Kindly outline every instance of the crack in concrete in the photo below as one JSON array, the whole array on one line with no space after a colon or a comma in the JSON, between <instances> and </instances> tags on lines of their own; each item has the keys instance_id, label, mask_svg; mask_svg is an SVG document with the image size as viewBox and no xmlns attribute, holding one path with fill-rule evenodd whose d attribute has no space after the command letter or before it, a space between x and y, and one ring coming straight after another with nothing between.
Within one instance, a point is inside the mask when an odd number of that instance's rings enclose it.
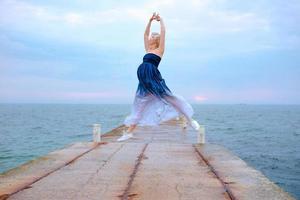
<instances>
[{"instance_id":1,"label":"crack in concrete","mask_svg":"<svg viewBox=\"0 0 300 200\"><path fill-rule=\"evenodd\" d=\"M175 189L179 196L179 200L183 199L182 198L182 193L179 191L178 186L180 185L176 184Z\"/></svg>"},{"instance_id":2,"label":"crack in concrete","mask_svg":"<svg viewBox=\"0 0 300 200\"><path fill-rule=\"evenodd\" d=\"M146 143L143 148L136 161L135 164L132 174L130 176L129 180L127 184L127 186L124 191L122 195L119 195L119 196L122 200L126 200L130 199L127 197L131 197L131 195L129 193L130 190L134 179L139 167L139 166L141 163L144 156L144 153L149 143Z\"/></svg>"},{"instance_id":3,"label":"crack in concrete","mask_svg":"<svg viewBox=\"0 0 300 200\"><path fill-rule=\"evenodd\" d=\"M86 154L102 145L107 144L107 142L100 142L96 144L91 148L81 153L65 163L50 171L37 178L23 186L17 189L9 194L4 194L5 198L8 198L13 195L17 193L22 191L23 190L28 189L28 187L32 187L31 185L37 182L53 173L73 163L78 159ZM3 195L1 195L0 198L3 198Z\"/></svg>"},{"instance_id":4,"label":"crack in concrete","mask_svg":"<svg viewBox=\"0 0 300 200\"><path fill-rule=\"evenodd\" d=\"M218 173L210 163L202 154L197 148L194 144L193 146L195 150L195 151L200 158L204 161L209 168L214 174L218 180L219 180L228 196L231 200L237 200L237 198L236 198L231 190L223 180Z\"/></svg>"},{"instance_id":5,"label":"crack in concrete","mask_svg":"<svg viewBox=\"0 0 300 200\"><path fill-rule=\"evenodd\" d=\"M91 175L90 176L88 180L84 183L85 184L81 186L83 187L80 187L80 189L73 197L77 197L79 193L83 193L82 192L87 185L91 182L100 171L102 169L106 166L109 161L113 158L115 154L119 152L124 146L127 143L124 143L118 148L110 155L109 156L106 160L105 159L103 163L96 171L96 172ZM105 184L107 189L108 185L106 184ZM73 199L75 198L71 198Z\"/></svg>"}]
</instances>

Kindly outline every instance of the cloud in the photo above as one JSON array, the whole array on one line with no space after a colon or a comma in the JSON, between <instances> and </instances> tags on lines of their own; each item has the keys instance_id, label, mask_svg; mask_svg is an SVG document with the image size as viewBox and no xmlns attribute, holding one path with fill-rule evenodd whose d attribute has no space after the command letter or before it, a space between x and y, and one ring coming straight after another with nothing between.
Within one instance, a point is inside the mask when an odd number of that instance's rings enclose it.
<instances>
[{"instance_id":1,"label":"cloud","mask_svg":"<svg viewBox=\"0 0 300 200\"><path fill-rule=\"evenodd\" d=\"M244 88L240 89L240 88L232 90L226 90L226 92L223 91L225 90L220 90L216 88L206 88L206 89L202 91L202 96L198 95L194 97L197 102L203 102L207 100L210 100L207 102L216 103L252 103L261 103L270 102L270 99L273 99L273 103L277 103L280 101L277 101L280 95L275 92L272 88L264 88L262 87L256 88L252 87L254 88Z\"/></svg>"},{"instance_id":2,"label":"cloud","mask_svg":"<svg viewBox=\"0 0 300 200\"><path fill-rule=\"evenodd\" d=\"M95 1L90 1L91 6L79 2L75 3L78 7L47 5L36 5L28 2L12 0L0 1L0 28L23 32L47 39L53 39L64 42L87 44L98 46L133 49L142 46L141 36L144 30L147 21L153 11L159 12L165 20L167 31L167 47L174 48L190 48L189 44L196 43L200 45L204 48L209 48L215 44L207 42L214 41L222 42L222 52L231 52L227 50L236 50L231 53L253 51L281 48L295 48L299 47L299 34L293 34L279 35L278 26L282 26L287 23L274 23L275 18L280 22L280 12L277 17L275 14L278 5L275 4L271 6L270 11L266 12L258 5L267 6L259 2L253 2L259 6L254 7L248 6L248 9L243 9L236 7L229 7L231 1L223 0L194 0L188 3L180 0L154 0L146 2L141 2L133 4L125 4L119 3L112 6L101 6ZM158 23L153 23L152 28L158 32L159 27ZM288 22L296 26L296 22L292 21L287 18ZM137 45L130 45L133 43Z\"/></svg>"},{"instance_id":3,"label":"cloud","mask_svg":"<svg viewBox=\"0 0 300 200\"><path fill-rule=\"evenodd\" d=\"M9 90L11 91L1 91L0 96L1 98L0 103L7 102L17 102L15 103L24 102L46 102L44 103L53 102L76 102L97 103L105 103L116 102L120 103L122 102L117 100L123 97L122 93L118 93L118 91L110 92L98 91L100 92L61 92L57 91L57 92L53 91L49 92L43 91L27 91L29 90L23 91L13 91ZM31 98L34 97L34 99Z\"/></svg>"},{"instance_id":4,"label":"cloud","mask_svg":"<svg viewBox=\"0 0 300 200\"><path fill-rule=\"evenodd\" d=\"M208 98L204 96L200 95L196 95L195 97L194 95L194 100L197 102L202 102L207 100Z\"/></svg>"},{"instance_id":5,"label":"cloud","mask_svg":"<svg viewBox=\"0 0 300 200\"><path fill-rule=\"evenodd\" d=\"M65 15L65 19L67 23L74 24L79 24L83 23L83 18L80 14L74 13L69 13Z\"/></svg>"},{"instance_id":6,"label":"cloud","mask_svg":"<svg viewBox=\"0 0 300 200\"><path fill-rule=\"evenodd\" d=\"M26 94L21 92L35 90L32 95L49 97L42 90L46 88L54 95L59 95L63 98L80 97L84 99L97 99L106 94L111 90L120 92L121 96L128 99L133 94L136 87L136 68L141 61L144 53L143 36L144 29L151 14L155 11L159 12L164 19L167 28L166 53L160 69L167 82L174 85L178 91L196 102L231 101L237 100L261 101L278 97L272 93L268 93L268 89L284 92L285 87L289 92L295 89L290 85L297 85L298 79L290 75L291 82L286 78L279 88L276 81L276 70L286 67L290 74L297 74L295 69L298 65L298 60L295 55L299 53L300 45L300 29L298 25L300 3L292 0L283 4L271 0L244 2L233 0L197 0L185 1L179 0L123 1L98 1L94 0L66 2L62 1L33 1L1 0L0 5L0 48L1 88L5 90L7 95L16 94L16 98ZM153 22L152 30L159 31L159 23ZM267 89L259 91L256 86L261 83ZM260 74L262 69L267 71L265 77ZM112 95L106 99L117 98ZM251 76L244 72L252 72ZM186 84L192 86L186 89ZM44 85L44 88L34 87Z\"/></svg>"},{"instance_id":7,"label":"cloud","mask_svg":"<svg viewBox=\"0 0 300 200\"><path fill-rule=\"evenodd\" d=\"M211 0L201 1L194 0L188 3L178 0L154 0L137 6L131 5L123 6L118 6L104 10L92 11L78 11L39 6L17 1L9 1L5 0L0 2L1 12L1 25L12 25L16 28L27 29L29 24L29 29L43 26L42 30L47 31L47 27L60 29L67 25L73 26L77 24L78 32L83 27L91 28L106 24L116 24L121 25L128 22L135 23L145 23L153 11L159 11L164 18L166 22L170 22L167 26L178 33L187 33L193 30L198 35L220 34L224 32L233 32L257 30L268 30L269 24L267 20L255 13L251 12L241 12L229 10L223 10L213 5L223 5L225 1L215 1ZM41 31L39 28L34 31Z\"/></svg>"}]
</instances>

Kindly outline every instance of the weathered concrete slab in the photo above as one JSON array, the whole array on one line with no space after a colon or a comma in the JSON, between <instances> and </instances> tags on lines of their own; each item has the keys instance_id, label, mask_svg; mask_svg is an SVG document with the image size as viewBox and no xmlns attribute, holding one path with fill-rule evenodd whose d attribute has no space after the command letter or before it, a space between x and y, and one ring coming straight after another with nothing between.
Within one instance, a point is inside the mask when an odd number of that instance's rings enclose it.
<instances>
[{"instance_id":1,"label":"weathered concrete slab","mask_svg":"<svg viewBox=\"0 0 300 200\"><path fill-rule=\"evenodd\" d=\"M70 163L79 156L86 153L90 151L98 146L91 142L79 142L74 144L68 145L65 148L59 149L37 159L28 162L18 167L5 172L0 175L0 198L6 194L11 194L27 186L52 172L61 168Z\"/></svg>"},{"instance_id":2,"label":"weathered concrete slab","mask_svg":"<svg viewBox=\"0 0 300 200\"><path fill-rule=\"evenodd\" d=\"M96 146L91 142L74 144L64 149L58 150L27 164L1 175L0 186L0 199L5 199L7 194L8 199L20 200L53 199L162 199L204 199L208 200L229 199L233 197L237 199L294 199L259 172L249 166L243 161L223 147L215 144L195 145L197 134L192 128L182 129L180 121L173 120L165 123L158 127L138 127L135 132L135 138L122 142L115 142L121 134L123 126L118 127L102 137L103 144Z\"/></svg>"},{"instance_id":3,"label":"weathered concrete slab","mask_svg":"<svg viewBox=\"0 0 300 200\"><path fill-rule=\"evenodd\" d=\"M150 143L145 152L145 159L143 159L142 164L136 175L131 189L129 194L134 196L137 199L162 199L166 200L187 199L228 199L226 193L224 193L224 189L218 180L213 175L208 167L195 152L193 147L189 144L161 143Z\"/></svg>"},{"instance_id":4,"label":"weathered concrete slab","mask_svg":"<svg viewBox=\"0 0 300 200\"><path fill-rule=\"evenodd\" d=\"M135 138L125 142L130 142L139 143L137 142L148 143L150 142L155 143L171 143L188 144L192 144L196 142L197 140L197 132L195 131L190 127L188 127L185 129L182 128L182 121L173 120L161 124L161 125L156 127L154 126L147 126L137 127L134 132L134 134ZM117 131L113 131L109 134L105 134L102 138L103 141L108 142L116 141L116 139L120 136L121 136L122 129L124 129L124 127L119 127Z\"/></svg>"},{"instance_id":5,"label":"weathered concrete slab","mask_svg":"<svg viewBox=\"0 0 300 200\"><path fill-rule=\"evenodd\" d=\"M20 199L24 200L41 199L111 199L119 199L118 196L123 193L124 188L127 184L128 177L134 167L136 158L143 146L143 144L123 143L110 143L105 146L97 148L90 153L81 157L75 162L57 171L37 182L31 185L31 187L10 197L9 199Z\"/></svg>"},{"instance_id":6,"label":"weathered concrete slab","mask_svg":"<svg viewBox=\"0 0 300 200\"><path fill-rule=\"evenodd\" d=\"M214 168L219 174L224 181L227 182L230 188L237 199L251 200L256 199L270 199L275 200L292 199L290 195L282 190L279 186L272 182L259 171L251 167L244 161L234 154L227 149L222 146L214 144L210 144L208 145L196 145L202 154Z\"/></svg>"}]
</instances>

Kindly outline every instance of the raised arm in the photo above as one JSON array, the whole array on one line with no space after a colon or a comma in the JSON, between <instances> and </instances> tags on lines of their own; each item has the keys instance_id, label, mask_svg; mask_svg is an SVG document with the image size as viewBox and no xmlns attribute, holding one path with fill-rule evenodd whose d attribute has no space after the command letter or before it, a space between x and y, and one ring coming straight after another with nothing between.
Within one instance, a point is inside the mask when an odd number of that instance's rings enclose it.
<instances>
[{"instance_id":1,"label":"raised arm","mask_svg":"<svg viewBox=\"0 0 300 200\"><path fill-rule=\"evenodd\" d=\"M163 52L164 54L165 46L165 26L163 20L159 15L157 18L159 22L160 20L160 40L159 47L158 49L162 56Z\"/></svg>"},{"instance_id":2,"label":"raised arm","mask_svg":"<svg viewBox=\"0 0 300 200\"><path fill-rule=\"evenodd\" d=\"M146 27L144 34L144 42L145 50L147 51L149 47L149 43L148 40L150 32L151 24L152 22L155 18L155 13L153 13L153 14L149 20Z\"/></svg>"}]
</instances>

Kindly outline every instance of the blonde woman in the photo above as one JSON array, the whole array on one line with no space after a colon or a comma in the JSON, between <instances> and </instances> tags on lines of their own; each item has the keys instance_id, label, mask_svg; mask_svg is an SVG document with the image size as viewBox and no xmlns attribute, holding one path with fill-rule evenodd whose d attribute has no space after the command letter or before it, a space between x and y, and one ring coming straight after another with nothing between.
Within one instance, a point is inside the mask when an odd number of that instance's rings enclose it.
<instances>
[{"instance_id":1,"label":"blonde woman","mask_svg":"<svg viewBox=\"0 0 300 200\"><path fill-rule=\"evenodd\" d=\"M143 125L154 126L159 125L160 123L182 115L186 118L188 124L192 126L196 130L200 129L197 121L192 118L194 111L190 104L182 97L171 92L171 91L167 86L158 69L158 66L163 56L165 49L165 26L162 18L159 14L153 13L146 27L144 35L144 44L146 52L143 58L143 62L139 66L137 70L137 75L139 82L136 92L130 115L125 118L124 123L128 128L123 134L117 141L123 141L133 137L133 131L137 125L145 126ZM160 33L152 32L150 38L149 36L151 24L155 20L160 23Z\"/></svg>"}]
</instances>

